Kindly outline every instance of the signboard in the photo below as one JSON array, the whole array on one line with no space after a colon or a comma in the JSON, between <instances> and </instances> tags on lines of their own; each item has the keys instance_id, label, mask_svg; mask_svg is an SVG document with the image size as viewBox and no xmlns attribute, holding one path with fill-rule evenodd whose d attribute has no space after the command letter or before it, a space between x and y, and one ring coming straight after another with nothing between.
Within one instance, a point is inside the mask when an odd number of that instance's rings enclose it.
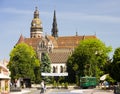
<instances>
[{"instance_id":1,"label":"signboard","mask_svg":"<svg viewBox=\"0 0 120 94\"><path fill-rule=\"evenodd\" d=\"M66 73L41 73L42 76L68 76L68 75L67 71Z\"/></svg>"}]
</instances>

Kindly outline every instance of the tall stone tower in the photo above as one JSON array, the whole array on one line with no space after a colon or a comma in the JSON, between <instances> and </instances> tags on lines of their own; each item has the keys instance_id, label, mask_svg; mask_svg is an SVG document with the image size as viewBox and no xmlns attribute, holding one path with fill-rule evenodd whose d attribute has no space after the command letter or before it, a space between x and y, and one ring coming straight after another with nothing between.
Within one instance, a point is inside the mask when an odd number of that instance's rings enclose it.
<instances>
[{"instance_id":1,"label":"tall stone tower","mask_svg":"<svg viewBox=\"0 0 120 94\"><path fill-rule=\"evenodd\" d=\"M56 38L58 37L58 31L56 18L56 13L54 9L54 14L52 27L51 33L52 31L52 36Z\"/></svg>"},{"instance_id":2,"label":"tall stone tower","mask_svg":"<svg viewBox=\"0 0 120 94\"><path fill-rule=\"evenodd\" d=\"M34 17L31 23L30 33L30 37L33 38L38 38L42 37L43 30L42 23L39 17L39 12L37 6L34 12Z\"/></svg>"}]
</instances>

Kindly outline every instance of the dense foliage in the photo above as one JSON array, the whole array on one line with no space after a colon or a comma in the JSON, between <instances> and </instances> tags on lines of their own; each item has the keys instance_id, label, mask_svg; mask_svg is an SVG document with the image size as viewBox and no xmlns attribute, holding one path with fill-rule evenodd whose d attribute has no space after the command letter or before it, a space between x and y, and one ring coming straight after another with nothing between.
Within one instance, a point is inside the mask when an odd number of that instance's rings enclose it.
<instances>
[{"instance_id":1,"label":"dense foliage","mask_svg":"<svg viewBox=\"0 0 120 94\"><path fill-rule=\"evenodd\" d=\"M111 47L106 47L106 45L99 40L97 39L88 39L81 41L78 47L76 48L71 57L69 57L67 65L67 70L69 74L69 82L74 82L76 81L78 85L79 81L79 78L83 76L94 76L98 78L102 75L104 74L104 67L107 62L108 54L111 50Z\"/></svg>"},{"instance_id":2,"label":"dense foliage","mask_svg":"<svg viewBox=\"0 0 120 94\"><path fill-rule=\"evenodd\" d=\"M51 63L49 57L47 53L42 53L41 58L41 64L40 68L41 72L46 73L51 73ZM43 80L46 82L50 82L50 77L43 77Z\"/></svg>"},{"instance_id":3,"label":"dense foliage","mask_svg":"<svg viewBox=\"0 0 120 94\"><path fill-rule=\"evenodd\" d=\"M27 45L28 44L22 43L17 45L12 49L12 50L10 54L10 61L8 67L11 72L11 77L12 79L25 78L29 78L33 81L35 81L37 79L35 74L37 74L34 72L37 72L41 69L37 70L36 68L37 68L39 67L40 69L40 64L39 60L36 58L36 54L32 47ZM41 75L39 74L36 76L38 77ZM36 71L34 70L36 69Z\"/></svg>"},{"instance_id":4,"label":"dense foliage","mask_svg":"<svg viewBox=\"0 0 120 94\"><path fill-rule=\"evenodd\" d=\"M117 48L117 50L116 48L113 56L113 60L110 66L109 67L110 71L109 69L110 73L110 76L117 81L120 82L120 48Z\"/></svg>"}]
</instances>

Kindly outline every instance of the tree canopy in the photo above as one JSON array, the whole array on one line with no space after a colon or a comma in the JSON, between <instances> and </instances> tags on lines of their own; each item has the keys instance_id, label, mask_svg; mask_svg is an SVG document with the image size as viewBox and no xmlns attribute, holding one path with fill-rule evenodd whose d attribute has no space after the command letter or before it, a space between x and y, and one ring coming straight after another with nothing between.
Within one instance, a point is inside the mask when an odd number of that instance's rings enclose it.
<instances>
[{"instance_id":1,"label":"tree canopy","mask_svg":"<svg viewBox=\"0 0 120 94\"><path fill-rule=\"evenodd\" d=\"M118 48L116 48L113 56L113 60L109 67L110 75L112 78L119 82L120 82L120 47Z\"/></svg>"},{"instance_id":2,"label":"tree canopy","mask_svg":"<svg viewBox=\"0 0 120 94\"><path fill-rule=\"evenodd\" d=\"M110 50L111 52L111 47L106 47L106 46L103 42L98 39L86 39L82 41L81 41L79 45L74 51L71 57L68 59L67 68L68 73L70 74L72 74L68 76L73 76L68 78L72 78L71 81L72 82L76 81L75 80L76 77L77 81L78 81L81 75L81 77L84 76L94 76L98 78L100 76L104 73L104 67L107 62L107 60Z\"/></svg>"},{"instance_id":3,"label":"tree canopy","mask_svg":"<svg viewBox=\"0 0 120 94\"><path fill-rule=\"evenodd\" d=\"M36 56L36 54L33 48L32 47L27 45L28 44L22 43L21 44L17 44L12 50L10 53L10 61L8 67L10 69L11 73L11 77L12 79L25 78L30 78L31 80L35 80L35 75L34 70L36 67L40 67L40 63Z\"/></svg>"},{"instance_id":4,"label":"tree canopy","mask_svg":"<svg viewBox=\"0 0 120 94\"><path fill-rule=\"evenodd\" d=\"M42 53L41 58L41 67L40 65L41 72L46 73L51 73L51 63L49 57L47 53ZM46 82L50 82L50 77L43 77L43 78Z\"/></svg>"}]
</instances>

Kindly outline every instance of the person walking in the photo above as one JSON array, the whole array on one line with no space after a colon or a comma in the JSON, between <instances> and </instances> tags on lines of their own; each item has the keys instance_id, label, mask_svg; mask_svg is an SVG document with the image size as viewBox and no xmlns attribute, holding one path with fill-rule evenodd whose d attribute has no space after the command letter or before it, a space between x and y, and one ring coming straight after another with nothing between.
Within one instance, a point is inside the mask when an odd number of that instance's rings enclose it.
<instances>
[{"instance_id":1,"label":"person walking","mask_svg":"<svg viewBox=\"0 0 120 94\"><path fill-rule=\"evenodd\" d=\"M41 86L41 90L40 94L44 94L44 89L45 85L43 80L42 79Z\"/></svg>"},{"instance_id":2,"label":"person walking","mask_svg":"<svg viewBox=\"0 0 120 94\"><path fill-rule=\"evenodd\" d=\"M47 88L46 87L46 83L44 81L44 91L45 93Z\"/></svg>"}]
</instances>

